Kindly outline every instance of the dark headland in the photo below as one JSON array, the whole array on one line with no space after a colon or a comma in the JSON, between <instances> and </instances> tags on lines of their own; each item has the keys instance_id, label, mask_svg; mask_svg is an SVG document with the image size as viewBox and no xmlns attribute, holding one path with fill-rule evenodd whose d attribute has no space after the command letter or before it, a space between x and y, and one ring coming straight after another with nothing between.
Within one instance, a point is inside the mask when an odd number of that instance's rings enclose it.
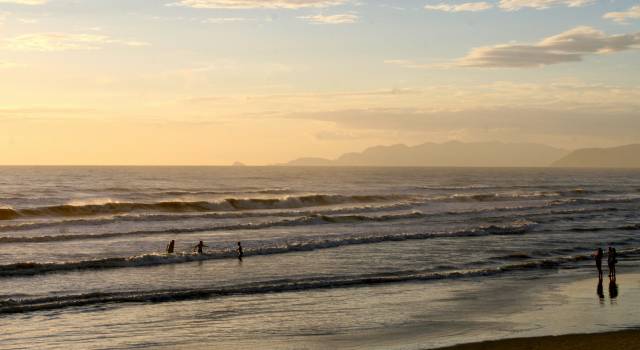
<instances>
[{"instance_id":1,"label":"dark headland","mask_svg":"<svg viewBox=\"0 0 640 350\"><path fill-rule=\"evenodd\" d=\"M389 166L438 167L544 167L566 155L568 151L549 146L530 143L513 143L491 142L466 143L453 141L440 144L436 143L426 143L414 146L409 146L402 144L370 147L361 152L346 153L334 160L319 158L301 158L285 164L291 166Z\"/></svg>"},{"instance_id":2,"label":"dark headland","mask_svg":"<svg viewBox=\"0 0 640 350\"><path fill-rule=\"evenodd\" d=\"M576 150L552 164L556 167L581 167L598 168L602 167L609 168L640 168L640 143L610 148L592 148Z\"/></svg>"}]
</instances>

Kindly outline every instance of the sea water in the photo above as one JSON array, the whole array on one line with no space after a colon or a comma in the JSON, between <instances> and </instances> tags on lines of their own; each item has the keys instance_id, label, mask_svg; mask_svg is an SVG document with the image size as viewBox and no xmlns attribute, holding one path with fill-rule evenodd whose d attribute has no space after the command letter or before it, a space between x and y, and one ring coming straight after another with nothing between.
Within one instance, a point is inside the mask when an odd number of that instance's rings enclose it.
<instances>
[{"instance_id":1,"label":"sea water","mask_svg":"<svg viewBox=\"0 0 640 350\"><path fill-rule=\"evenodd\" d=\"M474 333L474 328L442 316L471 309L463 296L471 290L481 294L491 289L493 281L511 281L515 292L521 282L553 274L593 268L591 253L598 247L616 246L621 260L636 261L640 256L640 170L413 168L170 167L0 167L0 348L212 348L328 348L357 346L356 339L385 334L374 341L387 349L404 342L405 334L428 328L437 339ZM194 247L201 239L206 246L203 254L194 254ZM176 240L175 254L164 253L170 240ZM243 245L244 259L236 258L237 241ZM360 343L369 349L373 342Z\"/></svg>"}]
</instances>

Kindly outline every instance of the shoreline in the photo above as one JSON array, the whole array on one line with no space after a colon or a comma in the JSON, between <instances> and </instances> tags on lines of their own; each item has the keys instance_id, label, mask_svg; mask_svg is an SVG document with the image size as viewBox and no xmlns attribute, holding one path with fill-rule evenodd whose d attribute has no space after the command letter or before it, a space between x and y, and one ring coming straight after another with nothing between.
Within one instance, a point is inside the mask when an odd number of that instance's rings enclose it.
<instances>
[{"instance_id":1,"label":"shoreline","mask_svg":"<svg viewBox=\"0 0 640 350\"><path fill-rule=\"evenodd\" d=\"M440 348L436 350L486 350L490 349L501 350L521 349L534 350L573 350L590 348L601 349L607 349L630 350L640 349L640 328L626 330L597 333L534 337L505 339L490 341L463 344Z\"/></svg>"},{"instance_id":2,"label":"shoreline","mask_svg":"<svg viewBox=\"0 0 640 350\"><path fill-rule=\"evenodd\" d=\"M614 280L615 294L611 294L612 290L606 286L611 280L604 279L604 292L599 284L596 289L595 280L582 273L559 285L546 296L533 302L541 309L533 311L522 311L508 316L508 320L535 325L528 330L521 331L515 330L508 334L449 345L430 348L437 350L512 350L520 349L533 350L574 350L592 348L627 350L640 350L640 326L634 312L640 304L640 270L636 264L630 262L625 272L618 275L618 281ZM548 303L554 299L548 297L557 294L557 303ZM621 296L617 287L621 282L623 287Z\"/></svg>"}]
</instances>

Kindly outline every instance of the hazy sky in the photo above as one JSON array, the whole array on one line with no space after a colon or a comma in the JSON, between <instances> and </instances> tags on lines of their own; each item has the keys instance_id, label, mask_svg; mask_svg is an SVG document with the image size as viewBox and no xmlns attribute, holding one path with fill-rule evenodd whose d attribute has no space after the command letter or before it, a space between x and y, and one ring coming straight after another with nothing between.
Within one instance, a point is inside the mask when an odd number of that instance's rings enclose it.
<instances>
[{"instance_id":1,"label":"hazy sky","mask_svg":"<svg viewBox=\"0 0 640 350\"><path fill-rule=\"evenodd\" d=\"M236 160L252 164L271 164L302 156L331 157L377 144L467 141L539 142L569 149L588 146L609 146L640 141L640 0L490 0L478 2L419 0L0 0L0 164L229 164Z\"/></svg>"}]
</instances>

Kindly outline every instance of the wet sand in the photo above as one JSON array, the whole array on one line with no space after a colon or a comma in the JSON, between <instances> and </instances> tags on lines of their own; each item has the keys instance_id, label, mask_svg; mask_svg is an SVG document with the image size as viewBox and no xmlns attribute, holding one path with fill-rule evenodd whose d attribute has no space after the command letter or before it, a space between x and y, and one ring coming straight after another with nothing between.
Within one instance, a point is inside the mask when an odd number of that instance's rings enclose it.
<instances>
[{"instance_id":1,"label":"wet sand","mask_svg":"<svg viewBox=\"0 0 640 350\"><path fill-rule=\"evenodd\" d=\"M539 295L533 301L534 309L518 311L503 318L514 324L514 331L509 335L481 336L477 342L438 348L438 350L505 350L509 349L540 350L606 349L625 350L640 350L640 321L637 311L640 306L640 275L635 268L633 272L619 274L618 279L612 282L606 276L600 285L595 278L581 278L565 283L555 280L559 284L548 283L554 279L545 281L546 291L538 291Z\"/></svg>"},{"instance_id":2,"label":"wet sand","mask_svg":"<svg viewBox=\"0 0 640 350\"><path fill-rule=\"evenodd\" d=\"M599 349L633 350L640 349L640 330L628 330L624 331L590 334L581 334L557 336L511 339L459 345L440 349L441 350L509 350L513 349L524 350L564 350Z\"/></svg>"}]
</instances>

